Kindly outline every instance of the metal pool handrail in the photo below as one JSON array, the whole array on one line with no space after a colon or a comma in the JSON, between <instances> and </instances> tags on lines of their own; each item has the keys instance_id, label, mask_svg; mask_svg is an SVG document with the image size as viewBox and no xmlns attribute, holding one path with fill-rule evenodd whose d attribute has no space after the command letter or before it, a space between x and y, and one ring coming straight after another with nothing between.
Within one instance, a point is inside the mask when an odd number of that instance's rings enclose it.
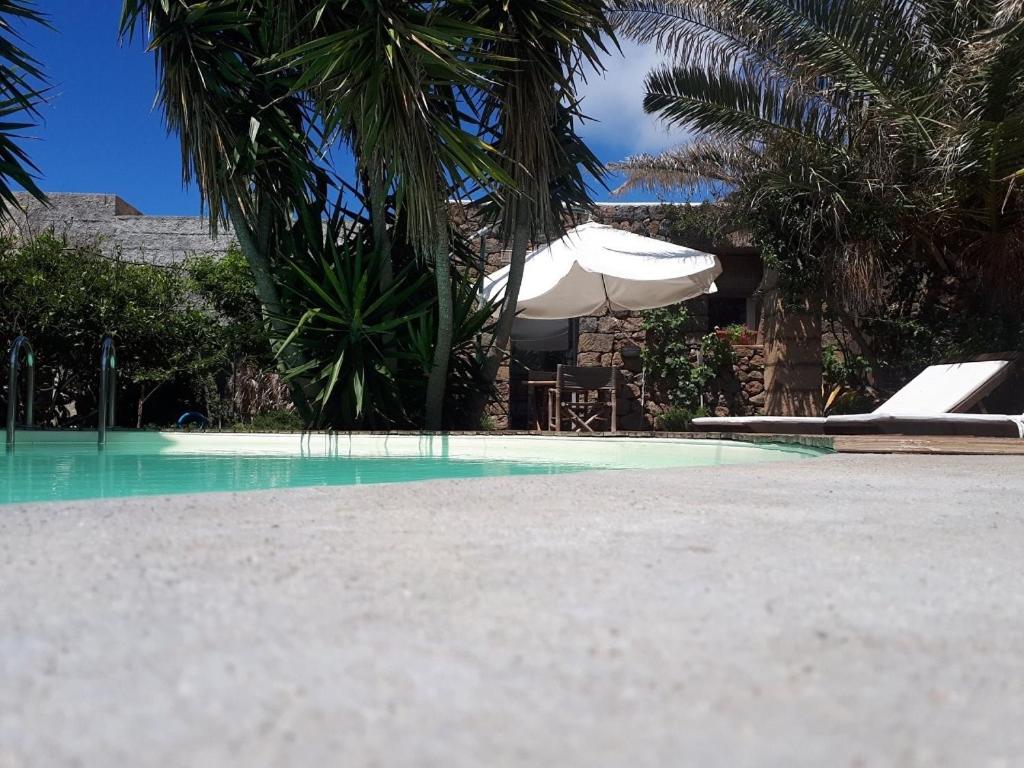
<instances>
[{"instance_id":1,"label":"metal pool handrail","mask_svg":"<svg viewBox=\"0 0 1024 768\"><path fill-rule=\"evenodd\" d=\"M106 434L108 427L114 427L115 415L117 375L116 366L116 346L112 336L106 335L103 340L101 348L98 429L98 444L103 447L106 443Z\"/></svg>"},{"instance_id":2,"label":"metal pool handrail","mask_svg":"<svg viewBox=\"0 0 1024 768\"><path fill-rule=\"evenodd\" d=\"M18 335L12 344L9 354L8 396L6 426L6 446L8 450L13 449L15 442L15 426L18 397L18 384L20 369L20 353L24 349L26 353L26 364L27 370L25 404L25 425L31 428L33 421L34 385L35 373L35 360L33 351L30 343L24 335Z\"/></svg>"}]
</instances>

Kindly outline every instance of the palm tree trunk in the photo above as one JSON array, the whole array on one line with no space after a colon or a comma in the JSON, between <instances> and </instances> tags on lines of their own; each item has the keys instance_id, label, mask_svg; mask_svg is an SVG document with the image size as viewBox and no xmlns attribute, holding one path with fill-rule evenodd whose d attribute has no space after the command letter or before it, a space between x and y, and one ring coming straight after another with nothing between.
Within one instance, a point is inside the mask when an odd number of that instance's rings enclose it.
<instances>
[{"instance_id":1,"label":"palm tree trunk","mask_svg":"<svg viewBox=\"0 0 1024 768\"><path fill-rule=\"evenodd\" d=\"M265 320L269 323L277 340L272 340L272 348L277 352L281 340L291 331L282 319L283 314L278 290L272 274L266 248L269 228L269 211L264 208L260 213L260 235L253 232L237 200L231 199L228 204L228 212L242 251L254 278L256 294L262 305ZM290 384L293 401L300 416L309 424L312 415L302 383L294 379ZM299 367L304 361L301 354L297 349L289 347L282 355L285 366L289 368Z\"/></svg>"},{"instance_id":2,"label":"palm tree trunk","mask_svg":"<svg viewBox=\"0 0 1024 768\"><path fill-rule=\"evenodd\" d=\"M382 256L382 265L379 282L382 293L390 289L394 282L394 270L392 256L392 245L387 226L387 190L384 176L376 171L369 173L370 203L374 245L375 251ZM390 372L395 373L398 367L398 361L396 355L388 355L385 359L385 365ZM389 350L394 344L395 334L390 333L383 336L383 343ZM392 319L388 314L387 319Z\"/></svg>"},{"instance_id":3,"label":"palm tree trunk","mask_svg":"<svg viewBox=\"0 0 1024 768\"><path fill-rule=\"evenodd\" d=\"M426 428L431 431L440 431L443 425L443 415L448 371L453 333L453 312L451 278L447 237L443 237L434 254L434 262L438 308L437 338L432 366L428 380L426 403Z\"/></svg>"},{"instance_id":4,"label":"palm tree trunk","mask_svg":"<svg viewBox=\"0 0 1024 768\"><path fill-rule=\"evenodd\" d=\"M531 234L528 213L525 206L519 206L520 210L514 230L508 277L500 315L495 330L493 344L487 360L484 372L487 381L493 381L510 342L517 309L519 295L525 270L525 262Z\"/></svg>"},{"instance_id":5,"label":"palm tree trunk","mask_svg":"<svg viewBox=\"0 0 1024 768\"><path fill-rule=\"evenodd\" d=\"M764 414L774 416L819 416L822 412L822 352L821 301L811 298L795 308L784 301L779 290L775 273L770 272L765 275L761 331L765 348L765 366L764 377L765 395Z\"/></svg>"},{"instance_id":6,"label":"palm tree trunk","mask_svg":"<svg viewBox=\"0 0 1024 768\"><path fill-rule=\"evenodd\" d=\"M502 362L509 348L525 267L525 262L531 235L529 213L525 205L519 205L513 235L508 279L506 289L491 345L482 369L482 375L485 382L492 383L496 380ZM482 418L487 405L488 392L477 392L474 397L471 416L474 424Z\"/></svg>"},{"instance_id":7,"label":"palm tree trunk","mask_svg":"<svg viewBox=\"0 0 1024 768\"><path fill-rule=\"evenodd\" d=\"M380 280L381 290L387 290L392 285L394 278L393 264L391 254L391 242L387 227L387 191L383 178L374 171L369 178L371 215L375 250L384 256L384 266L381 272Z\"/></svg>"}]
</instances>

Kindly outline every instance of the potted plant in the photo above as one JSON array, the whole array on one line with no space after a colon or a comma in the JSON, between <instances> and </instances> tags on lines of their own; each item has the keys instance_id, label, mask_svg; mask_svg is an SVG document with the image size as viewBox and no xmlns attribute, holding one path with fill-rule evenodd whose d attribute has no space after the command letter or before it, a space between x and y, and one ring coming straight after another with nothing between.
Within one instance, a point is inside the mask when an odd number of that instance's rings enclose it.
<instances>
[{"instance_id":1,"label":"potted plant","mask_svg":"<svg viewBox=\"0 0 1024 768\"><path fill-rule=\"evenodd\" d=\"M724 328L715 328L715 335L719 338L726 341L733 346L739 346L752 345L757 343L757 332L741 324L734 324Z\"/></svg>"}]
</instances>

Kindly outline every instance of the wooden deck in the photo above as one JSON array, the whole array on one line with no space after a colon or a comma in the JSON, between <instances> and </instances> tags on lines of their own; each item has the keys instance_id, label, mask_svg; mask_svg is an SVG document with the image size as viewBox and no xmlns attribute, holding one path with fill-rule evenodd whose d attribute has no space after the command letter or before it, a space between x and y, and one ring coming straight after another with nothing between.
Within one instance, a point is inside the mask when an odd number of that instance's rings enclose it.
<instances>
[{"instance_id":1,"label":"wooden deck","mask_svg":"<svg viewBox=\"0 0 1024 768\"><path fill-rule=\"evenodd\" d=\"M892 435L857 435L855 436L832 436L833 449L840 453L905 453L928 454L969 455L1024 455L1024 440L1012 438L963 437L945 436L919 437Z\"/></svg>"},{"instance_id":2,"label":"wooden deck","mask_svg":"<svg viewBox=\"0 0 1024 768\"><path fill-rule=\"evenodd\" d=\"M845 435L818 435L796 434L691 432L681 433L629 431L625 432L582 435L572 432L506 432L502 434L525 434L570 437L589 437L707 439L732 440L753 443L789 443L833 450L839 453L980 455L1015 455L1024 456L1024 440L1017 438L978 437L958 436Z\"/></svg>"},{"instance_id":3,"label":"wooden deck","mask_svg":"<svg viewBox=\"0 0 1024 768\"><path fill-rule=\"evenodd\" d=\"M498 432L465 432L461 434L496 435L510 436L515 435L546 436L568 438L635 438L706 439L731 440L750 443L788 443L833 450L839 453L980 455L1024 455L1024 440L1017 438L950 436L854 435L826 435L719 432L657 432L623 431L612 433L543 432L519 430L505 430Z\"/></svg>"},{"instance_id":4,"label":"wooden deck","mask_svg":"<svg viewBox=\"0 0 1024 768\"><path fill-rule=\"evenodd\" d=\"M980 455L1024 455L1024 440L1016 438L949 436L857 435L825 435L754 433L621 431L616 433L603 432L582 434L568 431L557 433L520 430L452 432L452 434L519 436L544 436L570 438L704 439L731 440L750 443L787 443L834 450L839 453Z\"/></svg>"}]
</instances>

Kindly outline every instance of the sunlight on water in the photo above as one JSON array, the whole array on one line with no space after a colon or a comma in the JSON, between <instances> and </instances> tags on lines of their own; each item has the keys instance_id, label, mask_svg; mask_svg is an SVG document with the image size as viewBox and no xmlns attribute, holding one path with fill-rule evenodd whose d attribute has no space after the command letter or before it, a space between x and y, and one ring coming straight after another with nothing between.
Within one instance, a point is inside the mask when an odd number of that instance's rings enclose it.
<instances>
[{"instance_id":1,"label":"sunlight on water","mask_svg":"<svg viewBox=\"0 0 1024 768\"><path fill-rule=\"evenodd\" d=\"M571 472L586 469L585 465L512 462L495 460L474 461L439 458L394 458L206 456L196 455L118 455L93 450L91 454L64 452L60 455L32 448L17 451L6 459L6 477L0 500L8 502L165 494L402 482L443 478L467 478Z\"/></svg>"}]
</instances>

